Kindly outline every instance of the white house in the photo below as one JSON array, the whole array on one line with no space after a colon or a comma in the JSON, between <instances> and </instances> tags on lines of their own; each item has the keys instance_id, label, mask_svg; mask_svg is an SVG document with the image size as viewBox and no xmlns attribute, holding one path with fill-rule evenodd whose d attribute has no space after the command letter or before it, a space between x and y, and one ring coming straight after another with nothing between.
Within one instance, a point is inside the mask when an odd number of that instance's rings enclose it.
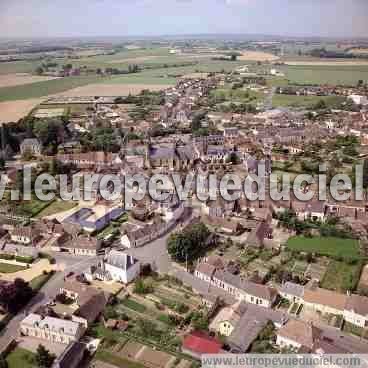
<instances>
[{"instance_id":1,"label":"white house","mask_svg":"<svg viewBox=\"0 0 368 368\"><path fill-rule=\"evenodd\" d=\"M297 350L302 347L302 346L311 350L313 349L314 343L318 340L322 333L322 331L311 323L307 323L303 321L290 319L285 325L278 330L277 335L276 344L282 348L291 348Z\"/></svg>"},{"instance_id":2,"label":"white house","mask_svg":"<svg viewBox=\"0 0 368 368\"><path fill-rule=\"evenodd\" d=\"M95 274L98 279L101 274L104 281L114 281L121 282L127 284L131 282L139 276L140 272L140 262L132 256L122 251L115 250L111 250L108 255L106 259L102 261L100 265L100 270Z\"/></svg>"},{"instance_id":3,"label":"white house","mask_svg":"<svg viewBox=\"0 0 368 368\"><path fill-rule=\"evenodd\" d=\"M368 104L368 100L366 96L358 95L350 95L349 98L350 99L356 104L359 105L364 105Z\"/></svg>"},{"instance_id":4,"label":"white house","mask_svg":"<svg viewBox=\"0 0 368 368\"><path fill-rule=\"evenodd\" d=\"M350 323L359 327L368 328L368 298L363 296L355 295L351 295L347 300L344 310L343 315L345 320Z\"/></svg>"},{"instance_id":5,"label":"white house","mask_svg":"<svg viewBox=\"0 0 368 368\"><path fill-rule=\"evenodd\" d=\"M51 317L43 317L37 314L31 313L20 323L20 331L22 335L34 337L50 341L55 343L68 344L75 341L78 341L84 333L85 329L81 324L68 320Z\"/></svg>"}]
</instances>

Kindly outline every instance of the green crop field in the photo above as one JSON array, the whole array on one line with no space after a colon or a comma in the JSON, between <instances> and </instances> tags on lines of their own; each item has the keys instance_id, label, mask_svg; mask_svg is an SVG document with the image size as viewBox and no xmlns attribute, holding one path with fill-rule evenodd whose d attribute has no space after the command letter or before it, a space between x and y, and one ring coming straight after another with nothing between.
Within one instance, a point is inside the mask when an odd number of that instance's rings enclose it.
<instances>
[{"instance_id":1,"label":"green crop field","mask_svg":"<svg viewBox=\"0 0 368 368\"><path fill-rule=\"evenodd\" d=\"M50 95L52 94L61 93L74 88L94 83L102 82L100 81L104 80L108 80L108 77L95 76L87 77L69 77L39 82L23 85L8 87L0 88L0 101L20 100L33 98L37 98Z\"/></svg>"},{"instance_id":2,"label":"green crop field","mask_svg":"<svg viewBox=\"0 0 368 368\"><path fill-rule=\"evenodd\" d=\"M296 83L303 84L326 84L349 85L356 85L359 80L363 80L368 81L368 66L345 66L329 65L321 66L299 65L297 66L283 66L279 68L285 73L286 77L290 82L290 84Z\"/></svg>"},{"instance_id":3,"label":"green crop field","mask_svg":"<svg viewBox=\"0 0 368 368\"><path fill-rule=\"evenodd\" d=\"M358 258L360 254L359 249L359 245L357 240L350 239L346 239L330 237L314 237L310 238L302 236L297 236L289 239L287 243L287 247L291 250L309 253L316 253L321 255L343 257Z\"/></svg>"}]
</instances>

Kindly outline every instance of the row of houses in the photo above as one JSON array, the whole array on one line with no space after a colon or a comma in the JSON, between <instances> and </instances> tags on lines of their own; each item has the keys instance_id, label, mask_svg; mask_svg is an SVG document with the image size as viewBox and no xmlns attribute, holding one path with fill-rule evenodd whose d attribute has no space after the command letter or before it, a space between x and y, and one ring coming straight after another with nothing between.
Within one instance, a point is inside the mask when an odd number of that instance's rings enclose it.
<instances>
[{"instance_id":1,"label":"row of houses","mask_svg":"<svg viewBox=\"0 0 368 368\"><path fill-rule=\"evenodd\" d=\"M303 303L306 307L323 314L327 313L343 317L345 321L359 327L368 328L368 297L352 294L354 295L346 295L325 289L313 286L311 287L306 287L290 282L286 282L280 290L280 295L292 302Z\"/></svg>"},{"instance_id":2,"label":"row of houses","mask_svg":"<svg viewBox=\"0 0 368 368\"><path fill-rule=\"evenodd\" d=\"M239 275L235 275L228 271L221 262L216 259L208 258L199 263L194 272L194 275L199 279L208 283L208 284L224 290L231 295L237 300L260 306L266 308L271 308L275 302L278 294L276 289L249 281L244 279Z\"/></svg>"}]
</instances>

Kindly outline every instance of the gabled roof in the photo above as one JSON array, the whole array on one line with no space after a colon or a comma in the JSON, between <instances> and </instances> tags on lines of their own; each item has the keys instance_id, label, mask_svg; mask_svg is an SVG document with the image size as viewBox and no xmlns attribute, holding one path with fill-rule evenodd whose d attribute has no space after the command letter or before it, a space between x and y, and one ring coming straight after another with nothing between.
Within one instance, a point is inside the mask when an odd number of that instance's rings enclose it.
<instances>
[{"instance_id":1,"label":"gabled roof","mask_svg":"<svg viewBox=\"0 0 368 368\"><path fill-rule=\"evenodd\" d=\"M298 320L289 320L286 325L282 327L277 333L280 336L288 339L308 348L312 349L314 344L316 340L320 338L322 331L318 328L311 324Z\"/></svg>"},{"instance_id":2,"label":"gabled roof","mask_svg":"<svg viewBox=\"0 0 368 368\"><path fill-rule=\"evenodd\" d=\"M130 268L139 261L132 256L122 251L115 250L111 250L108 255L106 261L107 264L117 267L124 270L128 270Z\"/></svg>"},{"instance_id":3,"label":"gabled roof","mask_svg":"<svg viewBox=\"0 0 368 368\"><path fill-rule=\"evenodd\" d=\"M355 313L365 317L368 317L368 297L366 297L358 295L351 295L347 300L345 308L346 310L355 312Z\"/></svg>"},{"instance_id":4,"label":"gabled roof","mask_svg":"<svg viewBox=\"0 0 368 368\"><path fill-rule=\"evenodd\" d=\"M304 286L291 282L285 282L282 286L280 290L281 293L283 293L302 298L304 294Z\"/></svg>"},{"instance_id":5,"label":"gabled roof","mask_svg":"<svg viewBox=\"0 0 368 368\"><path fill-rule=\"evenodd\" d=\"M343 294L336 293L336 292L320 288L315 288L313 289L305 289L304 294L304 301L308 303L328 306L336 309L342 311L344 310L347 300L347 296Z\"/></svg>"},{"instance_id":6,"label":"gabled roof","mask_svg":"<svg viewBox=\"0 0 368 368\"><path fill-rule=\"evenodd\" d=\"M215 354L220 353L222 347L222 343L216 339L209 336L203 332L195 331L185 337L183 343L183 348L200 354Z\"/></svg>"}]
</instances>

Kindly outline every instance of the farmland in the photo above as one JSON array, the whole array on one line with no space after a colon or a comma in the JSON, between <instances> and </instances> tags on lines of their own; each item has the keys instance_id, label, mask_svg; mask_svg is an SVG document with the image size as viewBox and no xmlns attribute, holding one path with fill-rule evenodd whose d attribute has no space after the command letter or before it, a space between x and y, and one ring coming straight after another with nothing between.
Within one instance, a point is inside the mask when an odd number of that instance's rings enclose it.
<instances>
[{"instance_id":1,"label":"farmland","mask_svg":"<svg viewBox=\"0 0 368 368\"><path fill-rule=\"evenodd\" d=\"M7 74L1 75L0 73L0 88L3 87L9 87L34 83L57 79L56 77L37 76L25 73L17 73L13 74Z\"/></svg>"},{"instance_id":2,"label":"farmland","mask_svg":"<svg viewBox=\"0 0 368 368\"><path fill-rule=\"evenodd\" d=\"M0 108L1 114L0 119L0 123L3 122L17 121L23 117L31 112L43 99L22 99L24 100L19 100L0 102Z\"/></svg>"},{"instance_id":3,"label":"farmland","mask_svg":"<svg viewBox=\"0 0 368 368\"><path fill-rule=\"evenodd\" d=\"M285 74L290 83L307 84L331 84L352 85L356 85L359 80L368 80L368 65L354 66L348 66L344 65L340 66L314 65L310 66L306 65L297 65L293 66L290 65L286 66L281 66L280 68Z\"/></svg>"},{"instance_id":4,"label":"farmland","mask_svg":"<svg viewBox=\"0 0 368 368\"><path fill-rule=\"evenodd\" d=\"M279 59L280 58L272 54L263 52L255 51L244 51L243 53L242 51L242 56L238 57L239 60L246 61L274 61Z\"/></svg>"},{"instance_id":5,"label":"farmland","mask_svg":"<svg viewBox=\"0 0 368 368\"><path fill-rule=\"evenodd\" d=\"M170 84L121 84L115 83L117 84L92 84L81 87L74 88L62 94L65 96L81 96L79 97L88 96L92 96L96 95L101 96L126 96L130 94L139 94L142 90L147 89L152 91L156 91L161 90L165 88L170 87Z\"/></svg>"},{"instance_id":6,"label":"farmland","mask_svg":"<svg viewBox=\"0 0 368 368\"><path fill-rule=\"evenodd\" d=\"M37 98L50 95L60 93L81 86L101 81L103 78L99 76L93 76L91 77L71 77L63 78L40 82L17 86L7 87L0 88L0 101L22 100L27 99Z\"/></svg>"},{"instance_id":7,"label":"farmland","mask_svg":"<svg viewBox=\"0 0 368 368\"><path fill-rule=\"evenodd\" d=\"M152 47L147 49L131 50L123 50L111 55L99 55L70 60L66 58L59 58L51 60L61 66L70 62L75 67L100 68L117 68L126 70L130 64L138 64L141 69L139 73L111 76L78 76L46 80L40 77L18 73L32 73L40 65L40 61L25 61L0 63L0 105L3 121L15 121L27 114L39 103L41 99L51 95L62 94L73 96L99 95L104 96L133 94L138 93L143 89L157 90L175 84L178 77L199 73L231 71L242 65L248 65L251 71L267 70L271 65L257 65L256 62L267 62L278 59L275 55L269 53L250 51L244 51L237 61L217 60L211 60L216 54L210 52L202 54L188 53L170 55L167 47ZM333 84L356 85L358 80L368 80L368 65L366 61L343 60L339 61L325 61L321 59L304 60L296 55L294 59L289 56L286 60L288 65L283 65L276 67L285 73L285 79L268 79L268 85L283 85L287 82L301 84ZM289 98L275 96L274 106L298 106L315 102L314 98ZM181 65L186 63L193 63L190 65Z\"/></svg>"},{"instance_id":8,"label":"farmland","mask_svg":"<svg viewBox=\"0 0 368 368\"><path fill-rule=\"evenodd\" d=\"M315 237L309 238L301 236L297 236L289 239L287 243L287 247L291 250L309 253L314 253L322 255L339 257L343 257L356 258L360 256L358 240L327 237Z\"/></svg>"}]
</instances>

